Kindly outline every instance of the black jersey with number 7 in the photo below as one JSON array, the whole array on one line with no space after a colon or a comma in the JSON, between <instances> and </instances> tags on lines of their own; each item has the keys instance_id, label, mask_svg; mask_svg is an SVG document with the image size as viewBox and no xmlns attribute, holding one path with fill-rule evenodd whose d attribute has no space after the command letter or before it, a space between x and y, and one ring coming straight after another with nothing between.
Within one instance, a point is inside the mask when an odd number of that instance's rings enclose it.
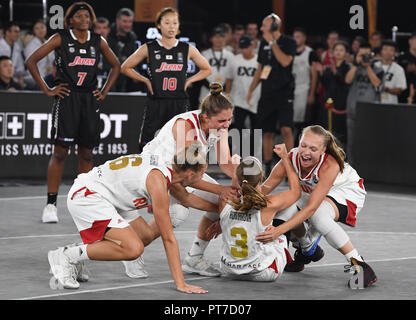
<instances>
[{"instance_id":1,"label":"black jersey with number 7","mask_svg":"<svg viewBox=\"0 0 416 320\"><path fill-rule=\"evenodd\" d=\"M72 30L65 30L67 29L58 31L61 37L61 46L55 50L55 56L56 72L55 85L62 83L68 83L68 85L71 89L79 91L94 91L97 85L97 77L99 58L100 54L101 36L91 31L88 31L87 41L84 44L79 42Z\"/></svg>"}]
</instances>

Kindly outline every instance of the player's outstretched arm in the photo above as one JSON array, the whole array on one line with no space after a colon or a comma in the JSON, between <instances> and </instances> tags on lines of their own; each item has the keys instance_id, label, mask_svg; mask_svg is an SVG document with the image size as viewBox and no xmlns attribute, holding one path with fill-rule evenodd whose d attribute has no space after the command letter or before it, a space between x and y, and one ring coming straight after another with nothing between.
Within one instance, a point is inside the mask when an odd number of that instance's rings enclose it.
<instances>
[{"instance_id":1,"label":"player's outstretched arm","mask_svg":"<svg viewBox=\"0 0 416 320\"><path fill-rule=\"evenodd\" d=\"M207 291L199 287L186 284L184 278L182 271L178 244L174 234L169 212L169 205L170 201L168 192L166 179L160 171L156 170L152 170L149 174L146 181L146 186L152 200L153 214L163 242L170 270L176 286L177 290L187 293L206 293Z\"/></svg>"}]
</instances>

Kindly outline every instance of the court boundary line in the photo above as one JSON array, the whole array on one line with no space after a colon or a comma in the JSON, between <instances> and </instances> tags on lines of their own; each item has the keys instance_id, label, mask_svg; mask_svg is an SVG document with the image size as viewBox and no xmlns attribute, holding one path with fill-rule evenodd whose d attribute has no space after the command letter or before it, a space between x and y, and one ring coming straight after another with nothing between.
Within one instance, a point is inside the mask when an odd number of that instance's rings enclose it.
<instances>
[{"instance_id":1,"label":"court boundary line","mask_svg":"<svg viewBox=\"0 0 416 320\"><path fill-rule=\"evenodd\" d=\"M79 233L75 233L71 234L61 234L39 235L18 236L6 237L0 237L0 240L17 240L26 239L41 238L45 238L64 237L79 236ZM400 232L380 231L346 231L347 234L374 234L385 235L410 236L416 236L416 232ZM189 234L198 232L194 230L180 230L178 231L174 231L175 234Z\"/></svg>"},{"instance_id":2,"label":"court boundary line","mask_svg":"<svg viewBox=\"0 0 416 320\"><path fill-rule=\"evenodd\" d=\"M155 286L155 285L173 283L175 280L168 280L162 281L149 283L145 283L130 285L111 287L96 289L84 290L72 292L61 292L63 293L45 295L28 297L9 299L7 300L31 300L48 298L65 296L82 294L89 293L94 293L108 291L134 288L138 287ZM367 263L387 262L409 260L415 260L416 256L412 257L402 257L398 258L386 259L366 260ZM347 261L342 263L337 263L317 265L307 266L305 267L307 268L330 267L334 266L347 265ZM208 280L217 278L219 277L207 277L203 277L191 278L186 278L185 281L204 280Z\"/></svg>"}]
</instances>

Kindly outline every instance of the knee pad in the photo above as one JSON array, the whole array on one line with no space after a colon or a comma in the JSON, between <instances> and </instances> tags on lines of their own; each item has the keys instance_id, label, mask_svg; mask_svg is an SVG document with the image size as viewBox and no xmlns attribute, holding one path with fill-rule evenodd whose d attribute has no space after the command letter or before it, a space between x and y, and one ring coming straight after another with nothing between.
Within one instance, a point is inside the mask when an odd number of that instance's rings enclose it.
<instances>
[{"instance_id":1,"label":"knee pad","mask_svg":"<svg viewBox=\"0 0 416 320\"><path fill-rule=\"evenodd\" d=\"M320 206L309 220L314 229L324 236L327 241L330 245L336 249L338 249L345 245L349 240L349 238L345 231L342 229L334 219L335 217L335 213L334 209L331 204L324 200Z\"/></svg>"},{"instance_id":2,"label":"knee pad","mask_svg":"<svg viewBox=\"0 0 416 320\"><path fill-rule=\"evenodd\" d=\"M297 207L296 203L291 206L283 210L276 212L274 219L277 219L285 221L289 220L292 217L299 211Z\"/></svg>"},{"instance_id":3,"label":"knee pad","mask_svg":"<svg viewBox=\"0 0 416 320\"><path fill-rule=\"evenodd\" d=\"M176 228L186 220L189 215L189 208L185 207L182 205L178 203L174 203L170 205L169 210L171 220L173 228Z\"/></svg>"},{"instance_id":4,"label":"knee pad","mask_svg":"<svg viewBox=\"0 0 416 320\"><path fill-rule=\"evenodd\" d=\"M205 212L204 216L208 219L212 221L216 221L220 219L220 217L219 213L213 212Z\"/></svg>"}]
</instances>

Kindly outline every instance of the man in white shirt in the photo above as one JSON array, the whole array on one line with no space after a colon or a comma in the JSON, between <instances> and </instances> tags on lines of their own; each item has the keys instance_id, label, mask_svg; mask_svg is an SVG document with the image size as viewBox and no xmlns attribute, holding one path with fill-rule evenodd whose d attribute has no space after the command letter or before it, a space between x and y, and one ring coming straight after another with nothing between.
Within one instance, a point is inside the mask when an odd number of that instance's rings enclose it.
<instances>
[{"instance_id":1,"label":"man in white shirt","mask_svg":"<svg viewBox=\"0 0 416 320\"><path fill-rule=\"evenodd\" d=\"M0 56L4 56L3 55L11 57L12 61L15 71L15 75L18 80L19 84L23 87L24 85L23 78L25 71L23 53L21 48L18 42L20 34L20 28L15 22L11 22L5 26L4 33L4 38L0 39Z\"/></svg>"},{"instance_id":2,"label":"man in white shirt","mask_svg":"<svg viewBox=\"0 0 416 320\"><path fill-rule=\"evenodd\" d=\"M216 27L212 32L210 40L212 44L212 47L208 49L201 52L202 56L206 58L212 68L212 73L204 80L202 80L202 84L199 99L201 102L209 93L209 84L213 82L217 82L221 83L224 88L227 75L229 74L229 70L232 59L234 59L234 55L229 51L224 49L225 43L225 34L223 28Z\"/></svg>"},{"instance_id":3,"label":"man in white shirt","mask_svg":"<svg viewBox=\"0 0 416 320\"><path fill-rule=\"evenodd\" d=\"M231 62L230 71L227 77L226 84L226 92L230 97L235 107L233 114L234 120L233 127L239 130L240 136L242 143L242 148L238 150L233 149L237 146L233 146L232 154L240 154L244 156L256 154L254 149L253 138L251 134L246 138L246 136L241 129L250 129L249 134L254 127L256 119L258 100L259 102L261 91L261 85L257 86L251 97L250 104L245 99L258 66L257 59L257 54L254 54L255 44L252 38L247 35L243 35L240 39L239 44L240 54L237 54ZM249 117L250 122L248 128L245 124L246 118ZM251 143L246 145L246 141ZM261 142L257 145L261 146Z\"/></svg>"},{"instance_id":4,"label":"man in white shirt","mask_svg":"<svg viewBox=\"0 0 416 320\"><path fill-rule=\"evenodd\" d=\"M386 40L382 42L381 51L381 60L378 65L382 67L384 72L381 87L381 103L395 104L398 103L398 97L401 93L401 92L407 88L406 78L404 70L400 65L393 61L396 51L396 43L390 40Z\"/></svg>"}]
</instances>

